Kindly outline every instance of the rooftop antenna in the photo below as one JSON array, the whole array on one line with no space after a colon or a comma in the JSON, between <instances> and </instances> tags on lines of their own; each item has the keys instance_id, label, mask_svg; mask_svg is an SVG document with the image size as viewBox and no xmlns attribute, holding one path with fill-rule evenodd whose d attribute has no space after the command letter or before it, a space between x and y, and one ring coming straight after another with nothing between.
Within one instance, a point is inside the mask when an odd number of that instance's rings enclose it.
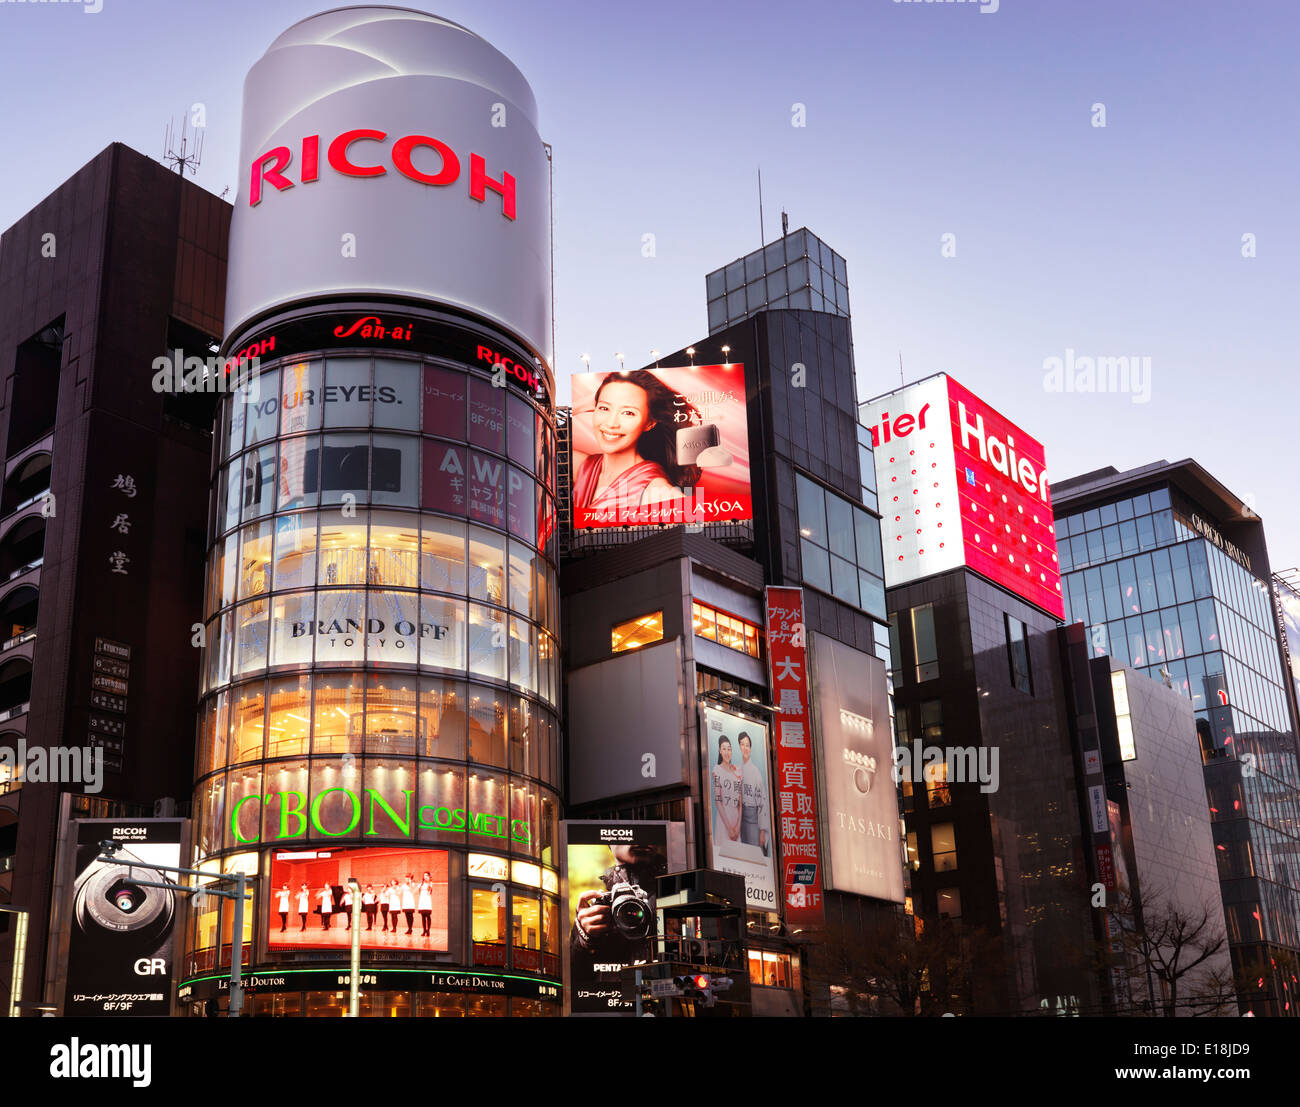
<instances>
[{"instance_id":1,"label":"rooftop antenna","mask_svg":"<svg viewBox=\"0 0 1300 1107\"><path fill-rule=\"evenodd\" d=\"M183 177L187 171L195 176L202 157L203 137L201 132L193 136L194 150L188 150L191 138L187 130L185 118L183 116L179 149L176 149L174 123L169 121L165 132L163 161L174 168Z\"/></svg>"},{"instance_id":2,"label":"rooftop antenna","mask_svg":"<svg viewBox=\"0 0 1300 1107\"><path fill-rule=\"evenodd\" d=\"M761 166L758 169L758 193L760 217L760 245L765 246L765 235L763 215L761 180Z\"/></svg>"},{"instance_id":3,"label":"rooftop antenna","mask_svg":"<svg viewBox=\"0 0 1300 1107\"><path fill-rule=\"evenodd\" d=\"M783 209L781 215L782 231L783 238L784 237L788 236L789 231L788 230L789 222L788 213Z\"/></svg>"},{"instance_id":4,"label":"rooftop antenna","mask_svg":"<svg viewBox=\"0 0 1300 1107\"><path fill-rule=\"evenodd\" d=\"M900 349L899 354L900 387L905 386L904 380L903 361Z\"/></svg>"}]
</instances>

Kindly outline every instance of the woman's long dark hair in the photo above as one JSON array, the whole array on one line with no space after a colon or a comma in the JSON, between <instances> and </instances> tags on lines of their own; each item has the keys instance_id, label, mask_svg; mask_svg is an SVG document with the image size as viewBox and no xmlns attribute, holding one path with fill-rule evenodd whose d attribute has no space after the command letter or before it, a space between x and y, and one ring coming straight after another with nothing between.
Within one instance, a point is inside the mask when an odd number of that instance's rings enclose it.
<instances>
[{"instance_id":1,"label":"woman's long dark hair","mask_svg":"<svg viewBox=\"0 0 1300 1107\"><path fill-rule=\"evenodd\" d=\"M624 382L640 387L647 395L649 417L656 425L641 434L636 449L642 458L657 463L663 469L670 484L680 488L687 488L698 484L702 475L699 467L694 465L678 466L676 459L676 432L680 428L703 423L700 413L679 393L671 389L646 369L624 373L610 373L601 381L592 404L598 404L601 392L607 383ZM675 417L685 415L685 419Z\"/></svg>"},{"instance_id":2,"label":"woman's long dark hair","mask_svg":"<svg viewBox=\"0 0 1300 1107\"><path fill-rule=\"evenodd\" d=\"M717 764L723 764L722 747L724 744L730 748L732 744L729 738L723 737L719 740L718 753L718 757Z\"/></svg>"}]
</instances>

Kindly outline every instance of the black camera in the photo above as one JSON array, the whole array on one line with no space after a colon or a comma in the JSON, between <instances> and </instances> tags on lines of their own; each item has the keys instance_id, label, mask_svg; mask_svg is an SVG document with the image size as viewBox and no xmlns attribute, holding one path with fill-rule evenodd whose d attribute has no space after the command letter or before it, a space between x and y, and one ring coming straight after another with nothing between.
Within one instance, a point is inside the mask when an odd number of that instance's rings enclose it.
<instances>
[{"instance_id":1,"label":"black camera","mask_svg":"<svg viewBox=\"0 0 1300 1107\"><path fill-rule=\"evenodd\" d=\"M654 930L654 917L649 894L644 888L625 882L615 884L593 902L609 906L614 925L622 937L635 941L646 939Z\"/></svg>"},{"instance_id":2,"label":"black camera","mask_svg":"<svg viewBox=\"0 0 1300 1107\"><path fill-rule=\"evenodd\" d=\"M155 944L167 935L175 917L175 894L171 889L143 886L140 882L169 883L164 874L141 861L121 845L112 854L115 860L137 862L129 869L123 865L94 861L76 879L74 895L74 917L81 930L88 934L114 933L128 936L143 946Z\"/></svg>"}]
</instances>

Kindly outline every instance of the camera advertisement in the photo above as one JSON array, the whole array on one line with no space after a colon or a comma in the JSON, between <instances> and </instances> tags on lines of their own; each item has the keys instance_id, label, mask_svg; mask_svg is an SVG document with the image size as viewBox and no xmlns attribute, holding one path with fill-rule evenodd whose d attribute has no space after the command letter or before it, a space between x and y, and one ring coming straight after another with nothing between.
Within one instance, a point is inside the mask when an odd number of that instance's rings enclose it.
<instances>
[{"instance_id":1,"label":"camera advertisement","mask_svg":"<svg viewBox=\"0 0 1300 1107\"><path fill-rule=\"evenodd\" d=\"M574 530L631 525L697 523L752 519L752 510L743 364L733 363L576 375L572 379L571 463Z\"/></svg>"},{"instance_id":2,"label":"camera advertisement","mask_svg":"<svg viewBox=\"0 0 1300 1107\"><path fill-rule=\"evenodd\" d=\"M635 1004L624 1000L619 974L625 966L654 960L656 929L655 896L657 877L668 871L668 824L663 822L565 822L564 826L568 892L567 909L570 922L569 969L571 1012L576 1015L632 1014Z\"/></svg>"},{"instance_id":3,"label":"camera advertisement","mask_svg":"<svg viewBox=\"0 0 1300 1107\"><path fill-rule=\"evenodd\" d=\"M342 849L325 848L275 852L271 866L268 923L268 947L273 950L350 949L353 906L357 893L350 881L356 879L360 896L360 944L362 949L446 951L448 947L448 853L444 850L366 848Z\"/></svg>"},{"instance_id":4,"label":"camera advertisement","mask_svg":"<svg viewBox=\"0 0 1300 1107\"><path fill-rule=\"evenodd\" d=\"M894 743L891 729L884 662L818 633L811 637L814 727L820 749L825 793L830 865L827 887L897 903L904 902L903 859L899 838L897 789L892 776Z\"/></svg>"},{"instance_id":5,"label":"camera advertisement","mask_svg":"<svg viewBox=\"0 0 1300 1107\"><path fill-rule=\"evenodd\" d=\"M706 706L702 712L706 736L709 777L706 786L709 809L713 869L745 877L747 906L757 910L778 911L774 868L775 846L772 830L772 808L767 729L766 725Z\"/></svg>"},{"instance_id":6,"label":"camera advertisement","mask_svg":"<svg viewBox=\"0 0 1300 1107\"><path fill-rule=\"evenodd\" d=\"M77 820L75 869L64 1012L65 1016L168 1016L171 1012L173 972L173 940L180 897L174 892L175 875L150 866L179 866L184 819L145 819L141 820ZM101 840L121 843L112 855L115 863L99 861Z\"/></svg>"}]
</instances>

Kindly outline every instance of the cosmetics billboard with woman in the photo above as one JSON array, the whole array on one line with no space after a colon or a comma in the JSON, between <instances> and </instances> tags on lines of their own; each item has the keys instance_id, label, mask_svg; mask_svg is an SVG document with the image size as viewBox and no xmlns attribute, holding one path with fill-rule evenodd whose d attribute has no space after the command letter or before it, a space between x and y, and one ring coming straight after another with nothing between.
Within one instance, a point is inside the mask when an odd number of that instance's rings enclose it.
<instances>
[{"instance_id":1,"label":"cosmetics billboard with woman","mask_svg":"<svg viewBox=\"0 0 1300 1107\"><path fill-rule=\"evenodd\" d=\"M633 512L643 506L679 497L701 477L699 467L677 465L676 430L700 419L695 407L648 372L640 370L624 374L612 373L606 376L596 391L591 419L597 450L584 461L574 481L575 520L581 512Z\"/></svg>"},{"instance_id":2,"label":"cosmetics billboard with woman","mask_svg":"<svg viewBox=\"0 0 1300 1107\"><path fill-rule=\"evenodd\" d=\"M579 529L627 525L713 522L753 518L749 471L744 371L739 363L576 375L573 380L572 463L573 481L573 527Z\"/></svg>"}]
</instances>

